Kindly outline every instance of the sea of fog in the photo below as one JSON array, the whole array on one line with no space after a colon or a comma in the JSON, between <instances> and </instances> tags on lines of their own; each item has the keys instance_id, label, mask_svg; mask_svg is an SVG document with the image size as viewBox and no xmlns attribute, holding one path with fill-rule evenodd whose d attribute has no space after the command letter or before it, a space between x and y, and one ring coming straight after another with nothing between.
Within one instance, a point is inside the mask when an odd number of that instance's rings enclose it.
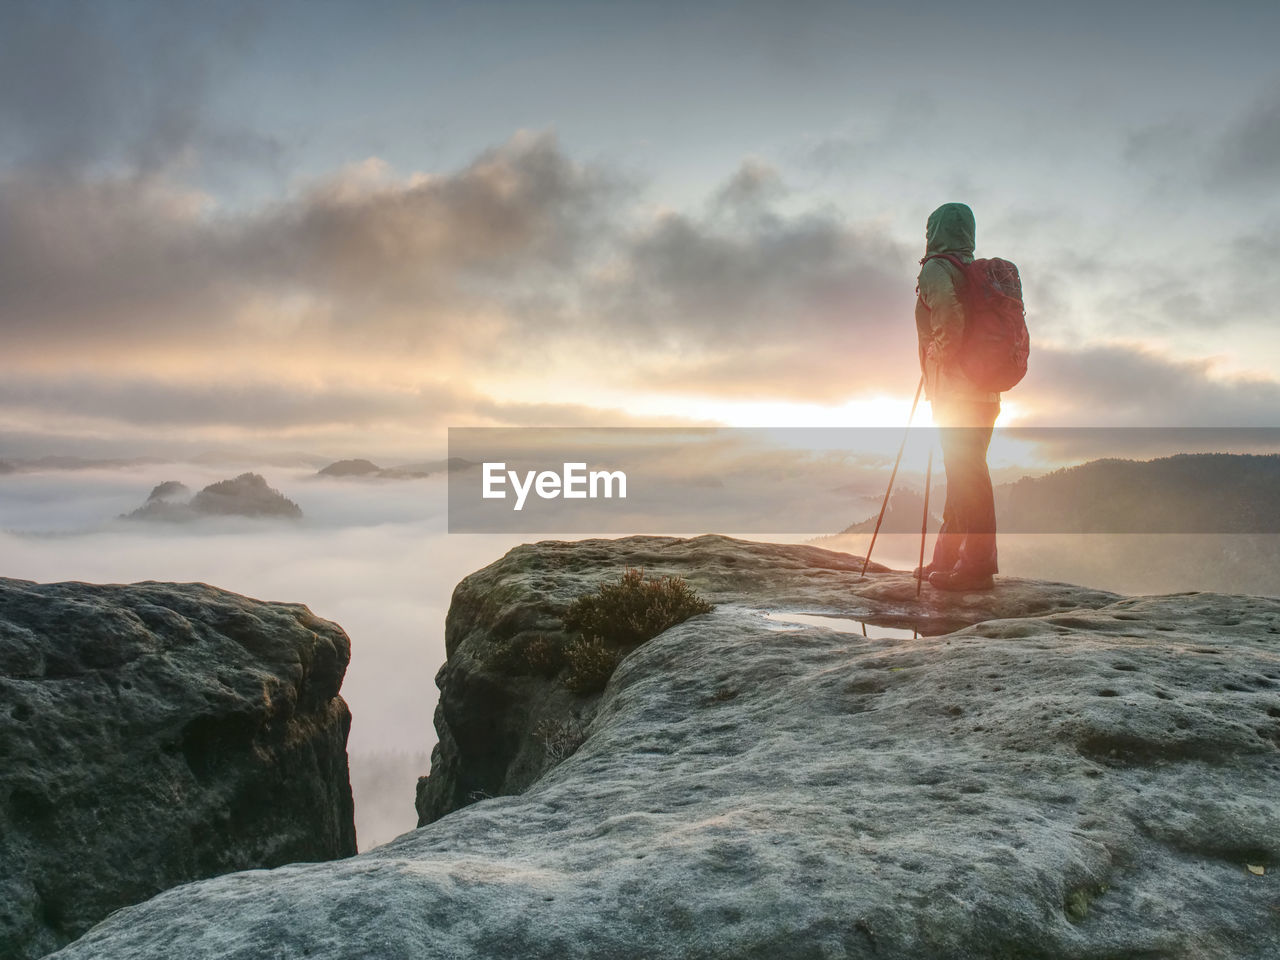
<instances>
[{"instance_id":1,"label":"sea of fog","mask_svg":"<svg viewBox=\"0 0 1280 960\"><path fill-rule=\"evenodd\" d=\"M183 524L121 520L119 516L141 506L156 483L178 479L193 491L242 471L204 464L163 464L100 469L58 469L0 474L0 575L43 582L76 580L101 583L152 580L207 583L258 599L305 603L314 613L341 624L352 640L352 656L342 692L354 715L349 743L360 847L366 849L415 827L413 801L416 778L426 773L436 737L432 719L438 695L433 679L444 659L444 622L453 588L461 578L498 558L529 535L448 535L446 516L446 475L394 480L316 478L313 468L253 468L303 509L302 521L218 518Z\"/></svg>"},{"instance_id":2,"label":"sea of fog","mask_svg":"<svg viewBox=\"0 0 1280 960\"><path fill-rule=\"evenodd\" d=\"M446 476L396 480L318 479L311 468L260 468L268 483L301 506L305 518L299 521L220 519L179 524L119 520L119 516L141 505L157 482L178 479L194 491L241 471L204 464L163 464L101 469L62 469L0 474L0 575L38 581L129 582L147 580L208 583L259 599L305 603L316 614L340 623L352 639L352 658L342 691L354 714L349 744L360 846L367 849L415 826L414 783L427 770L435 736L432 720L438 692L432 680L444 659L444 621L453 587L463 576L493 561L530 535L463 535L446 533ZM1042 537L1002 539L1003 573L1065 580L1126 592L1170 592L1195 588L1280 595L1275 537ZM899 568L913 567L919 545L913 536L882 537L874 558ZM861 552L866 536L827 540L821 545ZM833 530L858 518L832 517ZM801 541L804 536L756 538Z\"/></svg>"},{"instance_id":3,"label":"sea of fog","mask_svg":"<svg viewBox=\"0 0 1280 960\"><path fill-rule=\"evenodd\" d=\"M354 714L349 744L358 811L384 810L376 821L357 816L362 848L414 827L413 778L425 773L435 737L432 717L438 693L432 680L444 659L444 620L453 587L460 578L498 558L522 537L447 535L443 476L414 480L374 481L319 479L312 470L263 469L268 483L302 506L302 521L219 519L180 524L118 520L118 516L140 506L155 483L174 478L195 490L237 472L206 465L171 464L128 468L23 472L0 476L0 572L7 576L38 581L129 582L147 580L208 583L259 599L305 603L314 613L339 623L352 639L352 658L342 691Z\"/></svg>"}]
</instances>

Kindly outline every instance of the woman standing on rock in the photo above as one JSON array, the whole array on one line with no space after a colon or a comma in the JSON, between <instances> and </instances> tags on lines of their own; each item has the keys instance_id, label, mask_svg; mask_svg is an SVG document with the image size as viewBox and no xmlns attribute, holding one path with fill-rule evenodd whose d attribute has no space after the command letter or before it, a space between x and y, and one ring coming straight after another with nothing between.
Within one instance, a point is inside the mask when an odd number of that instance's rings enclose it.
<instances>
[{"instance_id":1,"label":"woman standing on rock","mask_svg":"<svg viewBox=\"0 0 1280 960\"><path fill-rule=\"evenodd\" d=\"M964 266L974 263L975 219L970 207L961 203L945 203L929 216L926 228L926 250L919 276L915 316L926 399L931 401L935 423L940 429L946 477L946 496L941 527L930 564L916 571L916 576L927 576L931 585L947 591L984 590L993 588L993 575L998 572L994 497L987 461L988 448L1000 407L1000 395L975 382L959 362L966 335L965 301L971 281Z\"/></svg>"}]
</instances>

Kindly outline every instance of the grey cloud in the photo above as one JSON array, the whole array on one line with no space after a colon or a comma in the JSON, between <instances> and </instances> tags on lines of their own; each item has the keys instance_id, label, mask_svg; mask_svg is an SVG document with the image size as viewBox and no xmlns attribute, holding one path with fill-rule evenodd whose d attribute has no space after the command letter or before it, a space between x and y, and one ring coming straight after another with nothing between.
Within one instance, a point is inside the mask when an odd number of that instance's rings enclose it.
<instances>
[{"instance_id":1,"label":"grey cloud","mask_svg":"<svg viewBox=\"0 0 1280 960\"><path fill-rule=\"evenodd\" d=\"M189 383L147 379L86 378L65 379L9 376L0 383L0 409L124 422L143 427L235 426L265 430L323 425L366 427L390 420L437 424L472 407L475 395L443 385L421 386L412 390L354 388L337 384L316 387L259 382L223 382Z\"/></svg>"},{"instance_id":2,"label":"grey cloud","mask_svg":"<svg viewBox=\"0 0 1280 960\"><path fill-rule=\"evenodd\" d=\"M277 159L279 146L272 138L215 119L208 107L210 87L218 72L231 69L248 48L261 4L252 0L207 4L182 2L111 4L80 0L17 1L0 7L0 148L9 159L50 169L79 170L92 166L119 165L136 172L154 171L173 163L190 161L190 149L226 161Z\"/></svg>"},{"instance_id":3,"label":"grey cloud","mask_svg":"<svg viewBox=\"0 0 1280 960\"><path fill-rule=\"evenodd\" d=\"M407 347L464 344L474 328L465 322L469 312L484 311L496 317L505 302L546 279L570 276L583 252L591 250L624 187L622 180L568 159L550 134L520 134L455 172L407 181L394 181L374 163L346 171L278 205L244 216L222 216L202 208L203 198L158 176L132 176L92 181L53 174L17 173L0 183L0 323L19 343L33 350L70 349L85 341L120 348L153 342L212 343L255 335L240 325L237 310L256 298L269 305L302 295L322 302L301 336L338 335L345 329L377 348L380 330Z\"/></svg>"},{"instance_id":4,"label":"grey cloud","mask_svg":"<svg viewBox=\"0 0 1280 960\"><path fill-rule=\"evenodd\" d=\"M934 94L924 89L914 89L895 95L881 116L862 120L844 130L810 141L794 152L795 159L800 166L822 177L850 177L894 165L896 158L917 153L920 147L922 130L941 132L942 128L956 122L955 118L943 114Z\"/></svg>"},{"instance_id":5,"label":"grey cloud","mask_svg":"<svg viewBox=\"0 0 1280 960\"><path fill-rule=\"evenodd\" d=\"M773 201L785 194L786 190L778 170L771 165L755 159L749 159L741 164L738 170L712 197L712 210L733 213L742 212L759 214Z\"/></svg>"},{"instance_id":6,"label":"grey cloud","mask_svg":"<svg viewBox=\"0 0 1280 960\"><path fill-rule=\"evenodd\" d=\"M1153 167L1166 168L1170 163L1185 159L1188 148L1203 140L1204 130L1186 118L1173 118L1145 125L1127 133L1121 143L1121 153L1124 160L1149 174Z\"/></svg>"},{"instance_id":7,"label":"grey cloud","mask_svg":"<svg viewBox=\"0 0 1280 960\"><path fill-rule=\"evenodd\" d=\"M874 155L873 145L847 135L826 137L810 147L803 159L808 165L821 175L845 174L862 169L870 163Z\"/></svg>"},{"instance_id":8,"label":"grey cloud","mask_svg":"<svg viewBox=\"0 0 1280 960\"><path fill-rule=\"evenodd\" d=\"M1161 263L1138 263L1128 285L1111 287L1114 292L1101 299L1102 313L1113 321L1115 334L1132 337L1186 329L1211 329L1222 326L1234 319L1223 310L1221 300L1215 296L1221 277L1197 274L1189 277L1186 271Z\"/></svg>"},{"instance_id":9,"label":"grey cloud","mask_svg":"<svg viewBox=\"0 0 1280 960\"><path fill-rule=\"evenodd\" d=\"M1269 223L1265 229L1247 232L1236 238L1232 244L1232 254L1234 259L1245 261L1248 266L1254 269L1273 269L1276 261L1280 260L1280 229L1273 223Z\"/></svg>"},{"instance_id":10,"label":"grey cloud","mask_svg":"<svg viewBox=\"0 0 1280 960\"><path fill-rule=\"evenodd\" d=\"M917 256L876 228L852 224L830 209L783 215L774 201L786 197L780 183L769 169L747 164L716 193L706 217L667 213L629 234L620 246L619 270L586 293L587 313L600 317L607 332L636 349L626 376L636 388L739 397L834 402L866 389L909 390L916 380L913 287ZM724 215L730 202L735 215Z\"/></svg>"},{"instance_id":11,"label":"grey cloud","mask_svg":"<svg viewBox=\"0 0 1280 960\"><path fill-rule=\"evenodd\" d=\"M1262 379L1214 377L1207 361L1177 361L1137 349L1117 346L1107 346L1078 350L1034 349L1028 376L1010 398L1025 399L1042 412L1036 421L1051 426L1199 427L1276 427L1280 406L1280 382Z\"/></svg>"},{"instance_id":12,"label":"grey cloud","mask_svg":"<svg viewBox=\"0 0 1280 960\"><path fill-rule=\"evenodd\" d=\"M1223 197L1258 197L1257 188L1273 185L1280 176L1280 84L1273 84L1252 97L1225 104L1220 117L1212 122L1180 111L1136 128L1120 139L1120 157L1144 180L1146 192L1166 203L1192 204Z\"/></svg>"},{"instance_id":13,"label":"grey cloud","mask_svg":"<svg viewBox=\"0 0 1280 960\"><path fill-rule=\"evenodd\" d=\"M673 416L659 418L649 417L638 417L624 410L573 403L495 401L487 399L478 401L469 407L467 413L469 417L483 419L495 425L519 427L544 427L549 426L571 428L586 427L671 426L700 423L692 418ZM459 422L449 424L455 427Z\"/></svg>"},{"instance_id":14,"label":"grey cloud","mask_svg":"<svg viewBox=\"0 0 1280 960\"><path fill-rule=\"evenodd\" d=\"M878 228L858 228L828 209L785 215L759 200L760 173L749 170L737 174L718 195L740 197L745 189L753 204L753 215L727 221L714 215L700 217L668 212L627 235L621 243L617 269L587 292L588 313L596 315L626 341L669 349L739 352L804 341L815 351L827 348L873 350L895 336L910 310L915 258Z\"/></svg>"},{"instance_id":15,"label":"grey cloud","mask_svg":"<svg viewBox=\"0 0 1280 960\"><path fill-rule=\"evenodd\" d=\"M1036 345L1033 331L1033 346L1028 376L1005 399L1031 409L1034 423L1051 426L1184 427L1280 427L1280 384L1272 379L1215 376L1209 361L1178 361L1126 345L1075 349ZM769 399L837 403L853 395L878 389L898 396L911 390L918 375L913 340L866 355L854 349L844 351L816 348L807 343L792 350L774 349L707 357L673 369L643 368L636 381L667 389L747 399Z\"/></svg>"},{"instance_id":16,"label":"grey cloud","mask_svg":"<svg viewBox=\"0 0 1280 960\"><path fill-rule=\"evenodd\" d=\"M121 344L137 337L164 337L185 323L207 323L234 306L231 290L222 285L226 272L217 228L205 224L199 211L200 198L147 176L86 182L54 175L20 174L0 183L0 322L13 350L51 347L74 350L80 338Z\"/></svg>"},{"instance_id":17,"label":"grey cloud","mask_svg":"<svg viewBox=\"0 0 1280 960\"><path fill-rule=\"evenodd\" d=\"M860 393L880 391L891 395L912 391L919 375L916 358L915 332L908 314L896 326L888 329L873 351L858 342L771 344L757 349L740 345L720 351L707 351L694 358L683 358L677 364L658 360L638 363L630 373L630 381L636 389L657 389L695 395L707 395L738 400L764 400L824 403L840 403Z\"/></svg>"},{"instance_id":18,"label":"grey cloud","mask_svg":"<svg viewBox=\"0 0 1280 960\"><path fill-rule=\"evenodd\" d=\"M272 279L292 280L349 296L359 291L396 292L416 296L453 283L479 282L502 285L521 272L541 267L567 271L606 222L624 182L597 168L576 164L565 155L552 134L519 133L500 147L487 150L458 172L406 184L354 186L346 176L316 186L294 202L247 225L238 238L239 266L250 276L256 268Z\"/></svg>"},{"instance_id":19,"label":"grey cloud","mask_svg":"<svg viewBox=\"0 0 1280 960\"><path fill-rule=\"evenodd\" d=\"M543 353L610 346L623 355L616 381L638 388L731 396L832 402L870 389L903 392L916 382L912 283L919 251L895 241L883 228L850 222L829 207L795 213L777 172L757 161L745 164L711 195L701 214L666 212L643 221L627 205L635 186L600 168L571 161L551 134L523 133L449 173L402 180L371 163L340 173L277 204L246 214L220 214L158 174L98 180L17 172L0 184L0 317L14 374L24 357L105 357L166 343L186 352L287 349L294 344L392 357L421 356L436 377L453 363L459 378ZM1138 352L1101 348L1085 355L1037 350L1026 392L1079 408L1085 419L1121 415L1137 423L1158 416L1255 423L1277 405L1272 381L1220 383L1194 365L1178 365ZM28 382L11 378L6 400L69 415L92 410L146 423L344 423L413 418L428 404L390 395L263 396L252 403L214 392L171 402L140 387L95 393L55 381L43 395ZM1046 264L1025 264L1031 294L1047 315L1061 310L1062 293L1083 276L1098 286L1135 289L1134 277L1165 277L1107 261L1067 256ZM617 423L623 415L583 406L503 405L467 394L448 410L507 423ZM1221 316L1220 305L1196 286L1161 283L1166 304L1154 307L1173 324L1204 326ZM241 321L246 303L279 313L298 297L317 308L275 331ZM1124 310L1155 303L1138 288ZM1171 390L1181 380L1195 389Z\"/></svg>"},{"instance_id":20,"label":"grey cloud","mask_svg":"<svg viewBox=\"0 0 1280 960\"><path fill-rule=\"evenodd\" d=\"M407 348L452 347L489 356L530 341L607 334L660 354L669 344L725 350L793 342L797 336L842 349L872 350L886 339L900 342L901 325L886 321L909 314L914 259L878 229L855 228L830 211L780 215L772 201L784 195L775 171L759 163L746 163L713 197L704 217L666 213L647 223L628 222L625 206L635 186L607 170L570 161L550 134L523 134L484 153L459 171L396 182L374 163L343 172L274 207L243 217L221 217L199 209L199 198L152 177L86 182L57 177L11 177L0 189L0 302L6 327L36 348L73 349L83 339L120 346L153 340L204 343L255 335L236 324L236 310L251 298L283 301L302 295L321 307L297 335L357 338L374 351L393 342ZM470 315L484 313L502 334L478 342Z\"/></svg>"},{"instance_id":21,"label":"grey cloud","mask_svg":"<svg viewBox=\"0 0 1280 960\"><path fill-rule=\"evenodd\" d=\"M1189 331L1250 330L1264 340L1271 336L1276 304L1280 302L1280 277L1274 267L1280 252L1280 239L1269 213L1263 210L1234 238L1222 244L1205 244L1202 250L1181 259L1153 259L1145 255L1117 254L1110 265L1092 276L1075 269L1051 267L1061 286L1093 282L1103 294L1097 300L1097 314L1114 319L1114 332L1128 337Z\"/></svg>"},{"instance_id":22,"label":"grey cloud","mask_svg":"<svg viewBox=\"0 0 1280 960\"><path fill-rule=\"evenodd\" d=\"M1228 129L1219 145L1213 171L1217 183L1230 187L1251 188L1262 186L1273 188L1280 177L1280 84L1267 91L1251 108Z\"/></svg>"},{"instance_id":23,"label":"grey cloud","mask_svg":"<svg viewBox=\"0 0 1280 960\"><path fill-rule=\"evenodd\" d=\"M421 429L424 441L438 442L448 426L628 426L640 422L629 413L581 404L501 401L464 386L441 382L421 384L411 388L349 385L337 382L315 385L248 380L242 381L186 382L147 378L99 377L52 378L29 375L5 377L0 383L0 410L16 419L29 419L33 413L48 420L79 425L89 421L124 424L156 432L158 439L172 439L191 429L236 427L267 437L272 431L323 428L358 431L390 424ZM690 422L680 418L669 418L675 423Z\"/></svg>"},{"instance_id":24,"label":"grey cloud","mask_svg":"<svg viewBox=\"0 0 1280 960\"><path fill-rule=\"evenodd\" d=\"M1274 327L1277 305L1280 305L1280 272L1275 268L1280 259L1280 229L1276 226L1274 218L1269 218L1258 229L1245 231L1231 245L1227 264L1224 270L1227 282L1221 305L1222 311L1227 315L1252 322L1269 333Z\"/></svg>"},{"instance_id":25,"label":"grey cloud","mask_svg":"<svg viewBox=\"0 0 1280 960\"><path fill-rule=\"evenodd\" d=\"M570 161L550 134L521 134L452 173L403 182L373 164L343 172L276 206L241 217L220 217L201 208L202 198L154 176L88 181L62 176L14 176L0 186L0 303L14 357L163 345L214 350L308 339L380 352L470 350L474 362L491 366L529 343L572 345L574 338L628 342L638 363L682 349L701 363L709 385L726 385L752 368L776 386L813 384L813 364L795 356L781 367L767 352L804 344L826 382L846 390L851 381L839 358L868 357L887 344L909 364L913 351L909 320L914 259L881 232L856 228L829 211L783 216L772 203L785 194L774 170L749 161L714 194L704 217L667 214L625 229L623 205L633 186L603 170ZM298 294L317 304L316 315L278 335L236 322L237 312L255 297L271 311ZM485 310L500 327L479 338L470 314ZM140 423L161 415L148 400L136 403ZM588 268L610 259L617 269L594 281ZM671 377L658 375L649 386L676 385Z\"/></svg>"}]
</instances>

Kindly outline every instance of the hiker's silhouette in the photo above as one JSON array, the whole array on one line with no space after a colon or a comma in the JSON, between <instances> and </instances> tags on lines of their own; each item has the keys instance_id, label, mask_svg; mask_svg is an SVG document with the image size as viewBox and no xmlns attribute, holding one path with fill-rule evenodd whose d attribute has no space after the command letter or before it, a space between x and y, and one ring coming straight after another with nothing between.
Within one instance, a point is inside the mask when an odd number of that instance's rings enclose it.
<instances>
[{"instance_id":1,"label":"hiker's silhouette","mask_svg":"<svg viewBox=\"0 0 1280 960\"><path fill-rule=\"evenodd\" d=\"M931 401L935 423L939 428L946 475L946 496L941 527L930 563L917 572L938 588L953 590L989 589L998 570L994 500L986 455L1000 407L1000 394L975 381L960 361L973 318L965 315L975 282L965 268L974 262L976 223L970 207L961 203L946 203L929 215L926 230L926 250L919 276L915 316L926 399Z\"/></svg>"}]
</instances>

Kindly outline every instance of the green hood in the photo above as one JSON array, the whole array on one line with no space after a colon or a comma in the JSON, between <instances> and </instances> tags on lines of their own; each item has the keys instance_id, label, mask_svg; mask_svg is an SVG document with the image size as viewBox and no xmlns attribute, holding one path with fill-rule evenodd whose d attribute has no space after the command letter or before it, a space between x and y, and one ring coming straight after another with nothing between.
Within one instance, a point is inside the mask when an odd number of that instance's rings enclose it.
<instances>
[{"instance_id":1,"label":"green hood","mask_svg":"<svg viewBox=\"0 0 1280 960\"><path fill-rule=\"evenodd\" d=\"M926 229L926 256L934 254L953 254L970 261L974 256L976 227L973 212L965 203L951 202L938 207L928 218Z\"/></svg>"}]
</instances>

